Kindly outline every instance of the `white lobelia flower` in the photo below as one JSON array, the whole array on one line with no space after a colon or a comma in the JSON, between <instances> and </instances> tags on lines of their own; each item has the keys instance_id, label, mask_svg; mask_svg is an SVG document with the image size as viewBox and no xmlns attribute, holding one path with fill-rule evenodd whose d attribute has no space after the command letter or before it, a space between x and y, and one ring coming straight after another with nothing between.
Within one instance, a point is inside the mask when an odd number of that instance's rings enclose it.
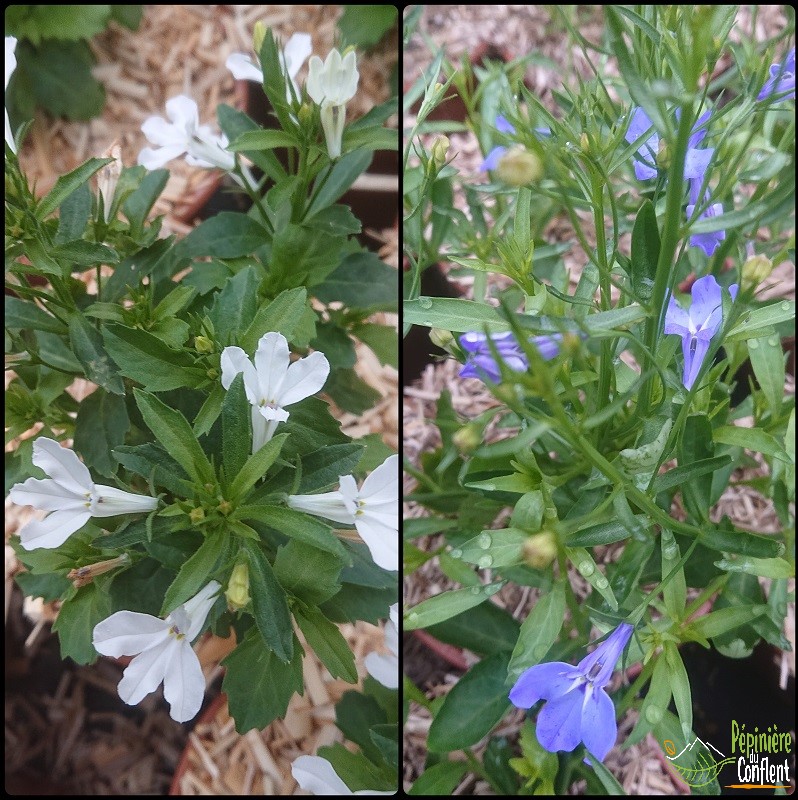
<instances>
[{"instance_id":1,"label":"white lobelia flower","mask_svg":"<svg viewBox=\"0 0 798 800\"><path fill-rule=\"evenodd\" d=\"M118 686L119 697L128 705L135 705L152 692L163 682L165 697L170 706L170 716L180 723L190 720L199 712L205 692L205 681L198 657L190 645L199 634L222 586L217 582L212 580L193 598L176 609L163 620L148 614L128 611L119 611L94 626L92 643L98 652L110 657L135 656L125 670Z\"/></svg>"},{"instance_id":2,"label":"white lobelia flower","mask_svg":"<svg viewBox=\"0 0 798 800\"><path fill-rule=\"evenodd\" d=\"M391 653L387 655L381 655L375 652L368 653L363 661L368 674L388 689L397 689L399 684L398 635L398 602L390 606L390 618L386 623L384 631L385 644Z\"/></svg>"},{"instance_id":3,"label":"white lobelia flower","mask_svg":"<svg viewBox=\"0 0 798 800\"><path fill-rule=\"evenodd\" d=\"M345 105L356 93L359 76L357 69L355 52L351 50L342 58L338 50L332 49L323 63L318 56L311 57L306 85L307 92L313 101L320 106L321 120L325 135L329 157L334 160L341 155L341 147L345 118Z\"/></svg>"},{"instance_id":4,"label":"white lobelia flower","mask_svg":"<svg viewBox=\"0 0 798 800\"><path fill-rule=\"evenodd\" d=\"M281 333L270 332L261 337L252 363L242 348L235 346L227 346L221 353L222 385L228 390L238 372L243 373L246 396L252 406L253 454L272 438L278 424L287 420L290 413L284 408L317 393L326 382L330 369L328 359L321 353L316 351L290 364L288 342Z\"/></svg>"},{"instance_id":5,"label":"white lobelia flower","mask_svg":"<svg viewBox=\"0 0 798 800\"><path fill-rule=\"evenodd\" d=\"M292 35L287 42L282 52L281 65L283 73L292 83L295 93L299 97L299 89L295 81L295 77L302 66L312 52L312 42L310 34L298 32ZM257 62L248 55L243 53L233 53L227 59L225 64L236 80L249 80L263 83L264 79L263 71ZM288 104L292 99L291 90L287 86L286 91Z\"/></svg>"},{"instance_id":6,"label":"white lobelia flower","mask_svg":"<svg viewBox=\"0 0 798 800\"><path fill-rule=\"evenodd\" d=\"M293 776L302 789L316 795L390 795L397 793L394 791L377 791L368 789L355 791L350 790L338 775L329 761L319 756L312 756L304 755L295 759L291 768Z\"/></svg>"},{"instance_id":7,"label":"white lobelia flower","mask_svg":"<svg viewBox=\"0 0 798 800\"><path fill-rule=\"evenodd\" d=\"M359 491L354 476L340 476L338 491L308 495L289 495L287 502L291 508L338 522L354 524L360 536L369 549L373 560L381 568L392 571L398 570L398 514L399 510L398 455L391 455L367 477Z\"/></svg>"},{"instance_id":8,"label":"white lobelia flower","mask_svg":"<svg viewBox=\"0 0 798 800\"><path fill-rule=\"evenodd\" d=\"M161 117L153 116L144 121L141 129L150 143L157 145L159 149L145 148L139 153L138 162L149 170L154 170L162 167L168 162L185 153L187 164L207 168L217 167L229 172L235 168L235 156L225 150L229 141L224 135L216 136L208 125L199 125L198 108L194 100L182 94L166 101L166 112L170 122Z\"/></svg>"},{"instance_id":9,"label":"white lobelia flower","mask_svg":"<svg viewBox=\"0 0 798 800\"><path fill-rule=\"evenodd\" d=\"M21 545L27 550L59 547L72 534L77 531L92 517L106 517L154 510L158 504L157 498L139 495L104 485L94 484L89 471L73 451L63 448L57 441L42 436L33 443L33 464L43 470L50 478L44 479L30 478L13 486L9 494L11 501L19 505L28 505L50 512L43 520L32 520L20 530Z\"/></svg>"},{"instance_id":10,"label":"white lobelia flower","mask_svg":"<svg viewBox=\"0 0 798 800\"><path fill-rule=\"evenodd\" d=\"M7 90L10 79L16 67L17 63L15 55L15 50L17 43L17 39L12 36L5 36L5 89ZM16 149L7 109L5 111L5 140L12 152L16 153Z\"/></svg>"}]
</instances>

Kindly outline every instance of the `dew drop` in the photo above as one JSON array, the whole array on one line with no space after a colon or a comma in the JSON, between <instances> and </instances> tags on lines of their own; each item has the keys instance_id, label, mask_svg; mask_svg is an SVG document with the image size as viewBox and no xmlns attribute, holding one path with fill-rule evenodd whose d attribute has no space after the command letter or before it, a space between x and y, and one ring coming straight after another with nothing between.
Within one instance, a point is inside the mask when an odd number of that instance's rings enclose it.
<instances>
[{"instance_id":1,"label":"dew drop","mask_svg":"<svg viewBox=\"0 0 798 800\"><path fill-rule=\"evenodd\" d=\"M428 310L432 308L433 303L431 299L427 297L419 297L419 303L420 307L426 310Z\"/></svg>"},{"instance_id":2,"label":"dew drop","mask_svg":"<svg viewBox=\"0 0 798 800\"><path fill-rule=\"evenodd\" d=\"M487 554L483 556L478 560L478 567L485 569L490 567L493 563L493 557Z\"/></svg>"},{"instance_id":3,"label":"dew drop","mask_svg":"<svg viewBox=\"0 0 798 800\"><path fill-rule=\"evenodd\" d=\"M484 587L484 591L487 596L490 596L498 592L502 587L503 583L496 583L494 584L488 585Z\"/></svg>"},{"instance_id":4,"label":"dew drop","mask_svg":"<svg viewBox=\"0 0 798 800\"><path fill-rule=\"evenodd\" d=\"M748 343L749 349L756 349L760 346L758 340L754 339L750 339Z\"/></svg>"},{"instance_id":5,"label":"dew drop","mask_svg":"<svg viewBox=\"0 0 798 800\"><path fill-rule=\"evenodd\" d=\"M596 579L596 587L600 589L605 589L608 587L609 583L606 577L601 576Z\"/></svg>"},{"instance_id":6,"label":"dew drop","mask_svg":"<svg viewBox=\"0 0 798 800\"><path fill-rule=\"evenodd\" d=\"M595 568L594 564L588 561L582 561L578 566L578 570L582 576L587 577L591 576L595 572Z\"/></svg>"},{"instance_id":7,"label":"dew drop","mask_svg":"<svg viewBox=\"0 0 798 800\"><path fill-rule=\"evenodd\" d=\"M544 517L547 519L553 519L557 517L557 510L554 506L544 507Z\"/></svg>"},{"instance_id":8,"label":"dew drop","mask_svg":"<svg viewBox=\"0 0 798 800\"><path fill-rule=\"evenodd\" d=\"M650 706L646 709L645 716L648 722L653 725L657 724L662 719L663 715L663 709L654 706Z\"/></svg>"},{"instance_id":9,"label":"dew drop","mask_svg":"<svg viewBox=\"0 0 798 800\"><path fill-rule=\"evenodd\" d=\"M408 623L413 623L418 620L419 616L417 612L410 612L407 616L406 618Z\"/></svg>"},{"instance_id":10,"label":"dew drop","mask_svg":"<svg viewBox=\"0 0 798 800\"><path fill-rule=\"evenodd\" d=\"M490 548L492 544L492 540L491 536L486 532L482 532L477 539L478 546L482 549L486 549Z\"/></svg>"},{"instance_id":11,"label":"dew drop","mask_svg":"<svg viewBox=\"0 0 798 800\"><path fill-rule=\"evenodd\" d=\"M662 553L663 557L667 560L671 560L675 559L678 555L678 546L674 543L672 544L667 544L663 549Z\"/></svg>"},{"instance_id":12,"label":"dew drop","mask_svg":"<svg viewBox=\"0 0 798 800\"><path fill-rule=\"evenodd\" d=\"M767 341L769 345L774 347L778 346L779 342L779 341L778 337L774 336L770 336Z\"/></svg>"},{"instance_id":13,"label":"dew drop","mask_svg":"<svg viewBox=\"0 0 798 800\"><path fill-rule=\"evenodd\" d=\"M477 586L475 586L471 588L471 594L476 595L478 595L483 587Z\"/></svg>"},{"instance_id":14,"label":"dew drop","mask_svg":"<svg viewBox=\"0 0 798 800\"><path fill-rule=\"evenodd\" d=\"M458 549L453 549L450 553L450 557L457 559L461 558L463 554L461 549L457 548Z\"/></svg>"},{"instance_id":15,"label":"dew drop","mask_svg":"<svg viewBox=\"0 0 798 800\"><path fill-rule=\"evenodd\" d=\"M782 556L785 552L786 551L786 547L784 543L779 542L778 544L777 551L777 555L778 557Z\"/></svg>"},{"instance_id":16,"label":"dew drop","mask_svg":"<svg viewBox=\"0 0 798 800\"><path fill-rule=\"evenodd\" d=\"M790 309L790 303L786 301L785 301L781 303L781 309L784 311L789 311Z\"/></svg>"}]
</instances>

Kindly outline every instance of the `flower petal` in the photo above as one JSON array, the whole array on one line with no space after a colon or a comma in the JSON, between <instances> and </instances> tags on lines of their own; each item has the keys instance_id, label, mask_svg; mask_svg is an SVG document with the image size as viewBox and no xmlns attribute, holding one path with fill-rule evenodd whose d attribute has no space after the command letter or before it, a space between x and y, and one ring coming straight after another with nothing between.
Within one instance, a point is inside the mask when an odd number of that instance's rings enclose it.
<instances>
[{"instance_id":1,"label":"flower petal","mask_svg":"<svg viewBox=\"0 0 798 800\"><path fill-rule=\"evenodd\" d=\"M262 71L249 56L243 53L232 53L227 59L225 63L226 68L230 70L236 80L250 80L259 83L263 83L264 76Z\"/></svg>"},{"instance_id":2,"label":"flower petal","mask_svg":"<svg viewBox=\"0 0 798 800\"><path fill-rule=\"evenodd\" d=\"M292 509L316 516L322 517L339 523L354 524L354 514L349 511L344 502L341 492L335 491L310 495L292 495L287 498L287 505Z\"/></svg>"},{"instance_id":3,"label":"flower petal","mask_svg":"<svg viewBox=\"0 0 798 800\"><path fill-rule=\"evenodd\" d=\"M316 351L290 364L279 391L278 399L281 406L291 405L316 393L322 389L330 372L330 366L326 357L320 352Z\"/></svg>"},{"instance_id":4,"label":"flower petal","mask_svg":"<svg viewBox=\"0 0 798 800\"><path fill-rule=\"evenodd\" d=\"M387 688L392 689L397 689L399 685L399 663L397 657L393 655L383 655L373 652L365 655L364 665L369 675Z\"/></svg>"},{"instance_id":5,"label":"flower petal","mask_svg":"<svg viewBox=\"0 0 798 800\"><path fill-rule=\"evenodd\" d=\"M367 476L359 492L360 498L366 501L375 502L381 500L389 500L398 502L399 460L398 453L390 456Z\"/></svg>"},{"instance_id":6,"label":"flower petal","mask_svg":"<svg viewBox=\"0 0 798 800\"><path fill-rule=\"evenodd\" d=\"M216 601L218 593L222 585L216 581L212 580L192 598L182 605L188 617L190 623L187 630L180 629L186 635L186 639L191 642L198 636L202 629L209 613Z\"/></svg>"},{"instance_id":7,"label":"flower petal","mask_svg":"<svg viewBox=\"0 0 798 800\"><path fill-rule=\"evenodd\" d=\"M95 498L90 509L92 516L97 517L108 517L131 513L140 513L154 510L158 505L159 499L134 493L103 485L95 485Z\"/></svg>"},{"instance_id":8,"label":"flower petal","mask_svg":"<svg viewBox=\"0 0 798 800\"><path fill-rule=\"evenodd\" d=\"M720 286L713 275L707 275L695 281L692 288L692 303L689 314L696 330L712 328L713 313L721 307L722 299ZM713 336L722 320L718 319L714 324L714 329L709 332L709 336Z\"/></svg>"},{"instance_id":9,"label":"flower petal","mask_svg":"<svg viewBox=\"0 0 798 800\"><path fill-rule=\"evenodd\" d=\"M74 509L53 511L44 520L31 520L19 531L21 546L27 550L42 548L52 549L60 546L74 533L80 529L92 517L87 509L83 512Z\"/></svg>"},{"instance_id":10,"label":"flower petal","mask_svg":"<svg viewBox=\"0 0 798 800\"><path fill-rule=\"evenodd\" d=\"M538 716L536 731L538 740L543 747L550 752L565 751L572 752L582 740L582 716L586 685L558 697L547 701Z\"/></svg>"},{"instance_id":11,"label":"flower petal","mask_svg":"<svg viewBox=\"0 0 798 800\"><path fill-rule=\"evenodd\" d=\"M118 611L94 626L92 643L97 651L106 656L115 657L136 655L161 644L168 639L170 626L168 622L148 614L128 611Z\"/></svg>"},{"instance_id":12,"label":"flower petal","mask_svg":"<svg viewBox=\"0 0 798 800\"><path fill-rule=\"evenodd\" d=\"M270 332L262 336L258 344L254 358L254 362L259 388L259 400L273 403L278 400L280 389L285 378L290 362L289 350L286 338L282 334L275 332Z\"/></svg>"},{"instance_id":13,"label":"flower petal","mask_svg":"<svg viewBox=\"0 0 798 800\"><path fill-rule=\"evenodd\" d=\"M178 646L169 648L171 657L164 674L164 696L170 706L170 717L178 722L187 722L197 715L201 707L206 687L205 680L199 660L187 638L180 640Z\"/></svg>"},{"instance_id":14,"label":"flower petal","mask_svg":"<svg viewBox=\"0 0 798 800\"><path fill-rule=\"evenodd\" d=\"M515 130L514 126L502 115L496 115L495 126L496 130L502 133L514 134Z\"/></svg>"},{"instance_id":15,"label":"flower petal","mask_svg":"<svg viewBox=\"0 0 798 800\"><path fill-rule=\"evenodd\" d=\"M22 483L16 484L11 488L8 497L14 503L21 506L30 506L45 511L68 510L88 510L90 492L84 492L79 495L65 489L62 485L51 479L43 479L29 478Z\"/></svg>"},{"instance_id":16,"label":"flower petal","mask_svg":"<svg viewBox=\"0 0 798 800\"><path fill-rule=\"evenodd\" d=\"M196 102L191 98L185 95L179 95L168 100L165 105L168 118L173 122L176 129L189 137L193 135L197 130L199 126L198 107Z\"/></svg>"},{"instance_id":17,"label":"flower petal","mask_svg":"<svg viewBox=\"0 0 798 800\"><path fill-rule=\"evenodd\" d=\"M309 33L297 32L292 35L287 42L283 50L283 56L285 71L289 78L293 79L312 52L312 39Z\"/></svg>"},{"instance_id":18,"label":"flower petal","mask_svg":"<svg viewBox=\"0 0 798 800\"><path fill-rule=\"evenodd\" d=\"M615 718L615 708L607 693L601 688L595 688L584 701L581 720L581 738L589 752L599 761L603 761L616 742L617 736L617 726Z\"/></svg>"},{"instance_id":19,"label":"flower petal","mask_svg":"<svg viewBox=\"0 0 798 800\"><path fill-rule=\"evenodd\" d=\"M180 130L160 116L151 116L145 120L141 127L142 132L150 143L158 146L167 147L179 146L182 153L186 148L188 138L184 131Z\"/></svg>"},{"instance_id":20,"label":"flower petal","mask_svg":"<svg viewBox=\"0 0 798 800\"><path fill-rule=\"evenodd\" d=\"M360 536L369 549L372 559L379 567L391 571L397 571L399 567L398 546L398 532L396 520L391 520L392 524L388 524L376 516L364 512L355 516L355 526Z\"/></svg>"},{"instance_id":21,"label":"flower petal","mask_svg":"<svg viewBox=\"0 0 798 800\"><path fill-rule=\"evenodd\" d=\"M255 368L243 349L236 346L228 346L223 349L220 362L222 373L221 381L224 388L228 390L237 374L243 372L245 389L248 401L253 405L258 403L260 389Z\"/></svg>"},{"instance_id":22,"label":"flower petal","mask_svg":"<svg viewBox=\"0 0 798 800\"><path fill-rule=\"evenodd\" d=\"M700 337L696 337L694 341L695 343L689 358L685 355L685 365L683 378L683 382L686 388L690 391L697 378L710 345L710 340Z\"/></svg>"},{"instance_id":23,"label":"flower petal","mask_svg":"<svg viewBox=\"0 0 798 800\"><path fill-rule=\"evenodd\" d=\"M93 490L94 486L89 470L72 450L62 447L57 441L44 437L40 437L34 442L32 460L34 465L40 468L51 478L68 490L78 495L82 495Z\"/></svg>"},{"instance_id":24,"label":"flower petal","mask_svg":"<svg viewBox=\"0 0 798 800\"><path fill-rule=\"evenodd\" d=\"M572 689L574 682L580 678L581 674L578 669L571 665L563 662L547 662L530 667L519 676L509 694L510 701L517 707L526 709L530 708L541 699L551 700L564 695ZM578 694L578 689L572 690Z\"/></svg>"},{"instance_id":25,"label":"flower petal","mask_svg":"<svg viewBox=\"0 0 798 800\"><path fill-rule=\"evenodd\" d=\"M331 763L322 757L304 755L296 758L291 767L292 775L302 789L315 795L349 795L353 794L336 773Z\"/></svg>"},{"instance_id":26,"label":"flower petal","mask_svg":"<svg viewBox=\"0 0 798 800\"><path fill-rule=\"evenodd\" d=\"M496 170L500 160L506 151L508 149L504 146L496 146L490 151L480 165L478 170L483 172Z\"/></svg>"},{"instance_id":27,"label":"flower petal","mask_svg":"<svg viewBox=\"0 0 798 800\"><path fill-rule=\"evenodd\" d=\"M183 144L173 144L156 149L150 148L143 148L140 152L137 160L138 164L151 171L161 168L170 161L181 156L187 150Z\"/></svg>"},{"instance_id":28,"label":"flower petal","mask_svg":"<svg viewBox=\"0 0 798 800\"><path fill-rule=\"evenodd\" d=\"M168 634L166 639L155 646L147 649L135 656L124 671L123 676L117 688L120 697L127 705L134 705L138 703L147 695L156 690L163 680L173 654L173 648L179 647L179 643L174 635Z\"/></svg>"},{"instance_id":29,"label":"flower petal","mask_svg":"<svg viewBox=\"0 0 798 800\"><path fill-rule=\"evenodd\" d=\"M672 294L669 299L665 317L664 330L664 334L677 334L681 336L690 336L690 317L687 311L684 310Z\"/></svg>"},{"instance_id":30,"label":"flower petal","mask_svg":"<svg viewBox=\"0 0 798 800\"><path fill-rule=\"evenodd\" d=\"M703 180L714 154L714 148L696 149L694 148L687 151L685 158L684 171L684 179Z\"/></svg>"},{"instance_id":31,"label":"flower petal","mask_svg":"<svg viewBox=\"0 0 798 800\"><path fill-rule=\"evenodd\" d=\"M593 686L602 687L608 683L615 669L615 666L631 636L635 627L625 622L619 624L612 633L578 664L577 668L585 677L589 676L596 664L600 662L601 666L599 670L592 680Z\"/></svg>"}]
</instances>

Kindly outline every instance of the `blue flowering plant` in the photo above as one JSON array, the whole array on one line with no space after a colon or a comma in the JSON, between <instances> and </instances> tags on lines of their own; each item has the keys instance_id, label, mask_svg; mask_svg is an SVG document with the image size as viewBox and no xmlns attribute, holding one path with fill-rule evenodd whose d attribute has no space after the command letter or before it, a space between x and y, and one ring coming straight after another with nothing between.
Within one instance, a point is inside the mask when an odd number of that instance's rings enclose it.
<instances>
[{"instance_id":1,"label":"blue flowering plant","mask_svg":"<svg viewBox=\"0 0 798 800\"><path fill-rule=\"evenodd\" d=\"M414 295L422 280L409 279L404 324L426 326L457 368L444 373L481 398L464 413L449 390L440 394L434 419L441 445L404 464L414 484L404 525L406 580L418 600L405 607L405 631L421 630L478 658L442 698L432 699L406 679L406 690L429 721L427 769L416 775L413 791L452 791L471 773L498 794L566 794L576 779L586 780L588 794L622 792L612 768L614 748L635 746L649 734L680 749L694 741L694 709L704 702L681 656L680 645L693 641L731 658L746 657L760 641L789 650L783 630L794 566L795 409L782 341L793 330L795 302L770 276L788 275L794 255L794 53L791 27L766 43L751 39L737 7L603 7L604 39L588 44L566 12L551 12L568 40L563 49L581 48L588 73L564 82L545 103L508 70L486 70L465 124L479 141L483 161L465 161L452 146L440 157L441 122L407 131L424 177L405 187L408 262L421 270L433 252L446 255L453 276L469 279L470 299ZM730 501L743 486L758 493L769 514L764 521L741 518ZM439 81L435 63L426 76L425 103L432 108L457 83ZM432 208L425 236L443 235L419 247L417 215ZM680 769L700 769L699 746L686 753ZM446 209L443 179L459 202Z\"/></svg>"},{"instance_id":2,"label":"blue flowering plant","mask_svg":"<svg viewBox=\"0 0 798 800\"><path fill-rule=\"evenodd\" d=\"M376 149L397 149L397 132L384 124L397 107L395 97L358 120L347 119L346 104L358 90L357 52L313 54L310 34L296 34L282 47L269 29L256 29L255 56L231 55L233 72L244 63L273 110L275 125L265 130L242 111L220 105L218 125L200 124L197 104L185 95L167 101L166 118L151 116L142 126L149 143L134 166L123 166L119 157L94 158L58 179L50 191L37 197L16 156L27 129L6 127L6 363L11 372L6 399L6 490L11 502L30 509L11 543L23 567L15 579L25 593L57 604L61 654L83 665L103 655L129 659L119 686L120 700L133 705L162 685L173 719L191 722L202 708L206 685L193 644L209 631L231 640L223 685L238 732L265 727L284 713L293 694L303 692L303 653L312 649L332 675L355 685L364 675L338 624L387 620L397 599L399 458L376 433L356 440L341 431L341 412L360 415L382 398L355 370L360 346L369 347L383 364L397 366L397 331L380 313L396 308L396 271L358 242L362 224L342 197L369 165ZM150 214L170 175L163 165L183 156L199 168L221 170L250 202L249 212L221 212L182 236L166 235L162 218ZM340 713L343 728L368 709L363 752L331 758L340 775L385 791L395 785L396 723L389 703L356 693ZM395 659L375 680L398 682ZM14 43L6 39L6 64L13 66ZM298 85L297 74L309 55L307 79ZM379 730L381 748L371 744L370 729Z\"/></svg>"}]
</instances>

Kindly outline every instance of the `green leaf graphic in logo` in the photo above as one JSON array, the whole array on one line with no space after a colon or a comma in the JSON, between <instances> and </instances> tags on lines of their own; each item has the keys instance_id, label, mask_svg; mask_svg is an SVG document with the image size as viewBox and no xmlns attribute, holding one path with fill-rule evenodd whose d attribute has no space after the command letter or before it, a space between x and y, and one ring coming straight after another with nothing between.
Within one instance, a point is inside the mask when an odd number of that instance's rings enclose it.
<instances>
[{"instance_id":1,"label":"green leaf graphic in logo","mask_svg":"<svg viewBox=\"0 0 798 800\"><path fill-rule=\"evenodd\" d=\"M663 742L663 748L668 759L687 784L694 788L706 786L714 781L723 767L734 762L734 758L727 758L713 746L697 737L677 754L673 741L669 739ZM712 751L718 755L721 760L716 759Z\"/></svg>"}]
</instances>

